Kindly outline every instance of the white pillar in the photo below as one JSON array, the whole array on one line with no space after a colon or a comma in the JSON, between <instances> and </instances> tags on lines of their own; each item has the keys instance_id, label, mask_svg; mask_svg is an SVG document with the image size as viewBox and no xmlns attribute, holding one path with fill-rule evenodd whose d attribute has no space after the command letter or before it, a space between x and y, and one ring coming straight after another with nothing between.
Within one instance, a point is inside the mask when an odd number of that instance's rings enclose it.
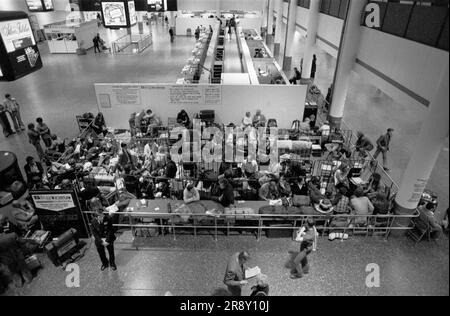
<instances>
[{"instance_id":1,"label":"white pillar","mask_svg":"<svg viewBox=\"0 0 450 316\"><path fill-rule=\"evenodd\" d=\"M396 214L410 214L416 209L433 170L436 162L441 152L449 133L449 65L447 60L447 65L443 65L443 72L437 92L431 102L427 116L422 125L421 131L417 140L415 150L409 162L401 182L400 187L395 200L396 204Z\"/></svg>"},{"instance_id":2,"label":"white pillar","mask_svg":"<svg viewBox=\"0 0 450 316\"><path fill-rule=\"evenodd\" d=\"M347 18L344 22L343 34L341 39L333 87L332 99L329 116L329 120L333 128L334 127L340 127L341 122L343 117L345 104L347 95L350 76L355 63L356 55L359 47L361 31L361 15L364 10L367 0L350 0L349 5Z\"/></svg>"},{"instance_id":3,"label":"white pillar","mask_svg":"<svg viewBox=\"0 0 450 316\"><path fill-rule=\"evenodd\" d=\"M283 28L283 19L284 5L284 1L282 0L277 0L276 7L277 17L276 22L275 37L274 50L274 54L275 56L279 56L281 43L283 43L283 39L284 39L282 30Z\"/></svg>"},{"instance_id":4,"label":"white pillar","mask_svg":"<svg viewBox=\"0 0 450 316\"><path fill-rule=\"evenodd\" d=\"M268 35L272 35L273 33L273 25L274 15L273 10L274 12L274 6L275 0L269 0L269 4L268 11L269 9L268 16L268 21L267 25L268 29Z\"/></svg>"},{"instance_id":5,"label":"white pillar","mask_svg":"<svg viewBox=\"0 0 450 316\"><path fill-rule=\"evenodd\" d=\"M170 17L169 19L170 23L170 27L173 28L175 27L175 16L176 12L174 11L170 11Z\"/></svg>"},{"instance_id":6,"label":"white pillar","mask_svg":"<svg viewBox=\"0 0 450 316\"><path fill-rule=\"evenodd\" d=\"M309 17L307 31L306 45L305 50L303 64L303 68L302 77L308 79L310 78L313 59L314 49L316 42L317 33L319 22L318 24L319 19L320 5L321 0L311 0L310 2Z\"/></svg>"},{"instance_id":7,"label":"white pillar","mask_svg":"<svg viewBox=\"0 0 450 316\"><path fill-rule=\"evenodd\" d=\"M219 19L221 15L221 0L219 0L217 1L216 10L216 14Z\"/></svg>"},{"instance_id":8,"label":"white pillar","mask_svg":"<svg viewBox=\"0 0 450 316\"><path fill-rule=\"evenodd\" d=\"M286 32L287 32L285 39L285 45L283 65L283 70L287 71L291 69L292 60L294 43L296 27L297 7L297 0L289 0L288 19L287 24L287 28Z\"/></svg>"},{"instance_id":9,"label":"white pillar","mask_svg":"<svg viewBox=\"0 0 450 316\"><path fill-rule=\"evenodd\" d=\"M262 28L267 28L268 22L268 12L269 0L264 0L263 2L262 19Z\"/></svg>"}]
</instances>

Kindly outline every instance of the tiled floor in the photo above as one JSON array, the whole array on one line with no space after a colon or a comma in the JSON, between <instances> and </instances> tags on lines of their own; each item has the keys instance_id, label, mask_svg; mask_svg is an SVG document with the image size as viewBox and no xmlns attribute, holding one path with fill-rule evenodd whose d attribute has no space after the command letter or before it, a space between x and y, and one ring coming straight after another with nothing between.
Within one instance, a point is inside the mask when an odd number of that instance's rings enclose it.
<instances>
[{"instance_id":1,"label":"tiled floor","mask_svg":"<svg viewBox=\"0 0 450 316\"><path fill-rule=\"evenodd\" d=\"M118 270L114 272L110 270L100 272L100 263L93 245L84 258L78 262L80 269L80 288L67 288L65 281L69 273L53 266L46 257L42 257L45 267L33 282L21 289L11 289L8 295L163 295L168 291L175 295L209 296L218 288L224 288L223 279L228 258L235 252L246 250L250 252L252 258L248 266L259 266L263 273L267 275L270 286L270 296L343 295L369 296L388 295L449 295L449 261L447 241L438 246L432 243L424 242L415 247L411 241L397 238L386 241L376 238L352 237L345 242L320 239L317 251L310 256L311 272L302 279L294 280L289 279L291 251L296 249L290 239L268 239L264 237L258 242L252 236L220 237L216 243L211 236L179 236L175 242L172 237L159 237L139 241L139 250L134 249L130 243L130 233L126 233L117 241L116 249ZM380 288L370 288L366 287L366 266L372 262L380 267ZM246 286L242 294L247 297L250 293L250 286Z\"/></svg>"},{"instance_id":2,"label":"tiled floor","mask_svg":"<svg viewBox=\"0 0 450 316\"><path fill-rule=\"evenodd\" d=\"M129 243L118 245L118 272L99 273L98 260L93 248L80 263L82 270L82 287L78 289L67 289L64 284L66 273L46 262L46 267L32 284L18 293L30 295L47 294L73 295L78 294L122 294L126 295L159 294L170 291L174 294L209 295L216 287L222 287L222 280L227 258L232 252L247 248L253 253L254 263L260 266L269 277L273 295L353 294L357 295L408 294L418 295L427 294L448 295L448 239L438 245L423 243L413 248L410 241L392 238L388 243L377 239L352 239L344 243L321 240L319 251L312 256L313 268L311 275L302 280L293 281L288 278L288 270L284 267L288 256L289 240L264 240L257 243L250 237L222 238L216 243L208 237L184 237L175 242L169 240L149 240L149 249L138 251L130 250ZM38 72L12 83L0 83L0 95L8 92L17 98L22 106L22 115L26 124L41 115L52 130L62 137L72 137L78 132L74 116L88 111L97 112L93 84L101 82L133 82L174 83L187 60L194 44L194 38L177 37L174 44L170 44L167 27L151 26L154 34L154 44L140 55L128 55L114 56L107 54L95 55L91 50L87 56L65 55L50 55L45 44L40 46L43 57L44 68ZM356 129L360 129L374 140L388 127L394 127L396 131L390 155L392 175L398 182L414 148L414 142L426 109L398 104L371 85L354 76L351 80L351 86L346 107L345 121ZM429 186L439 194L441 209L448 208L448 142L435 167ZM22 166L26 155L35 152L28 143L26 135L21 134L6 139L0 136L0 150L10 150L17 153ZM336 60L318 50L318 69L316 81L322 90L326 90L331 81ZM372 262L378 263L382 271L381 289L367 289L364 282L366 265ZM301 54L302 44L301 40L293 63L298 65ZM114 34L104 33L104 37L110 39Z\"/></svg>"}]
</instances>

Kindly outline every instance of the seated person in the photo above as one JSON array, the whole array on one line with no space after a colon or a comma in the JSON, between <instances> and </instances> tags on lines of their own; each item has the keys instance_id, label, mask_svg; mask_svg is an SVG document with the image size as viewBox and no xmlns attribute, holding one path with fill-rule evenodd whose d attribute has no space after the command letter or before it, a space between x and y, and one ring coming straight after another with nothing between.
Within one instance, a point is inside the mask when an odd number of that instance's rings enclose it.
<instances>
[{"instance_id":1,"label":"seated person","mask_svg":"<svg viewBox=\"0 0 450 316\"><path fill-rule=\"evenodd\" d=\"M228 207L234 204L234 191L233 187L229 182L228 180L224 179L220 179L219 181L220 195L219 197L212 197L212 200L220 203L223 207Z\"/></svg>"},{"instance_id":2,"label":"seated person","mask_svg":"<svg viewBox=\"0 0 450 316\"><path fill-rule=\"evenodd\" d=\"M377 173L375 173L370 177L368 185L364 192L364 194L368 196L369 198L370 199L374 198L378 193L383 193L385 192L385 188L381 180L381 175Z\"/></svg>"},{"instance_id":3,"label":"seated person","mask_svg":"<svg viewBox=\"0 0 450 316\"><path fill-rule=\"evenodd\" d=\"M157 153L159 148L157 144L154 140L149 140L144 147L144 155L146 159L148 159L153 156L153 157L156 156Z\"/></svg>"},{"instance_id":4,"label":"seated person","mask_svg":"<svg viewBox=\"0 0 450 316\"><path fill-rule=\"evenodd\" d=\"M244 118L242 119L242 123L241 128L244 130L248 128L253 126L253 122L251 116L251 112L246 112L246 114Z\"/></svg>"},{"instance_id":5,"label":"seated person","mask_svg":"<svg viewBox=\"0 0 450 316\"><path fill-rule=\"evenodd\" d=\"M291 185L292 194L295 195L308 196L308 186L307 186L303 177L299 177L291 180L290 187Z\"/></svg>"},{"instance_id":6,"label":"seated person","mask_svg":"<svg viewBox=\"0 0 450 316\"><path fill-rule=\"evenodd\" d=\"M36 228L39 223L38 217L35 213L35 209L31 203L24 199L22 199L13 201L12 206L11 214L15 221L17 227L20 231L24 232L28 232L28 231Z\"/></svg>"},{"instance_id":7,"label":"seated person","mask_svg":"<svg viewBox=\"0 0 450 316\"><path fill-rule=\"evenodd\" d=\"M346 187L348 190L349 186L349 179L348 181L349 168L346 164L342 164L335 172L334 175L334 183L336 188L338 189L341 187Z\"/></svg>"},{"instance_id":8,"label":"seated person","mask_svg":"<svg viewBox=\"0 0 450 316\"><path fill-rule=\"evenodd\" d=\"M167 155L166 158L166 162L164 176L165 177L170 179L174 179L176 177L178 169L176 163L171 159L170 155Z\"/></svg>"},{"instance_id":9,"label":"seated person","mask_svg":"<svg viewBox=\"0 0 450 316\"><path fill-rule=\"evenodd\" d=\"M300 131L305 132L309 132L311 129L310 122L311 122L310 118L305 118L304 121L299 124L299 127Z\"/></svg>"},{"instance_id":10,"label":"seated person","mask_svg":"<svg viewBox=\"0 0 450 316\"><path fill-rule=\"evenodd\" d=\"M184 127L189 128L190 124L190 119L186 111L184 109L180 111L177 116L177 123L184 126Z\"/></svg>"},{"instance_id":11,"label":"seated person","mask_svg":"<svg viewBox=\"0 0 450 316\"><path fill-rule=\"evenodd\" d=\"M373 144L361 131L357 132L357 139L355 147L355 150L360 153L362 157L366 157L368 152L372 151L374 149L374 145Z\"/></svg>"},{"instance_id":12,"label":"seated person","mask_svg":"<svg viewBox=\"0 0 450 316\"><path fill-rule=\"evenodd\" d=\"M256 49L255 52L254 58L264 58L264 56L261 50L262 49Z\"/></svg>"},{"instance_id":13,"label":"seated person","mask_svg":"<svg viewBox=\"0 0 450 316\"><path fill-rule=\"evenodd\" d=\"M60 153L64 153L65 150L64 141L59 138L56 134L52 134L51 137L52 141L52 145L50 146L49 150L54 151Z\"/></svg>"},{"instance_id":14,"label":"seated person","mask_svg":"<svg viewBox=\"0 0 450 316\"><path fill-rule=\"evenodd\" d=\"M310 199L312 204L316 204L320 203L321 200L325 199L325 197L322 193L320 189L320 179L316 177L313 177L310 181L308 185L308 190Z\"/></svg>"},{"instance_id":15,"label":"seated person","mask_svg":"<svg viewBox=\"0 0 450 316\"><path fill-rule=\"evenodd\" d=\"M355 215L362 215L364 216L359 216L355 218L354 224L357 226L364 226L368 225L367 216L363 215L370 215L374 212L374 207L373 205L367 196L364 196L364 191L362 187L358 187L355 191L350 201L352 207L354 211Z\"/></svg>"},{"instance_id":16,"label":"seated person","mask_svg":"<svg viewBox=\"0 0 450 316\"><path fill-rule=\"evenodd\" d=\"M352 209L350 204L350 200L347 196L348 191L346 187L341 187L338 193L335 197L332 203L334 210L334 215L337 215L350 214L350 213ZM334 217L331 223L331 227L347 227L349 223L349 221L347 217Z\"/></svg>"},{"instance_id":17,"label":"seated person","mask_svg":"<svg viewBox=\"0 0 450 316\"><path fill-rule=\"evenodd\" d=\"M246 178L256 178L258 171L259 167L257 162L255 161L257 160L245 159L240 166L241 169Z\"/></svg>"},{"instance_id":18,"label":"seated person","mask_svg":"<svg viewBox=\"0 0 450 316\"><path fill-rule=\"evenodd\" d=\"M263 200L268 201L280 199L281 195L278 189L277 183L275 180L271 180L271 181L262 185L260 189L259 190L259 197Z\"/></svg>"},{"instance_id":19,"label":"seated person","mask_svg":"<svg viewBox=\"0 0 450 316\"><path fill-rule=\"evenodd\" d=\"M373 215L385 215L389 213L389 209L390 205L388 198L386 194L381 192L378 192L375 197L371 199L371 201L374 207L374 210Z\"/></svg>"},{"instance_id":20,"label":"seated person","mask_svg":"<svg viewBox=\"0 0 450 316\"><path fill-rule=\"evenodd\" d=\"M185 204L188 204L193 202L200 201L200 195L198 191L194 186L192 183L189 183L184 190L183 195L183 199Z\"/></svg>"},{"instance_id":21,"label":"seated person","mask_svg":"<svg viewBox=\"0 0 450 316\"><path fill-rule=\"evenodd\" d=\"M252 123L254 128L265 127L266 125L266 119L264 115L262 113L261 115L261 110L257 110L254 117L253 118Z\"/></svg>"},{"instance_id":22,"label":"seated person","mask_svg":"<svg viewBox=\"0 0 450 316\"><path fill-rule=\"evenodd\" d=\"M41 163L40 162L36 162L34 158L30 156L26 158L27 163L24 167L25 172L27 177L27 181L29 185L31 185L42 181L43 177L43 168Z\"/></svg>"},{"instance_id":23,"label":"seated person","mask_svg":"<svg viewBox=\"0 0 450 316\"><path fill-rule=\"evenodd\" d=\"M130 165L126 165L124 168L124 176L123 174L124 183L126 190L130 193L138 197L139 197L138 193L139 181L133 172Z\"/></svg>"},{"instance_id":24,"label":"seated person","mask_svg":"<svg viewBox=\"0 0 450 316\"><path fill-rule=\"evenodd\" d=\"M277 177L281 177L280 176L281 173L285 173L287 170L287 165L286 161L282 161L281 163L279 162L269 164L268 173L272 174Z\"/></svg>"},{"instance_id":25,"label":"seated person","mask_svg":"<svg viewBox=\"0 0 450 316\"><path fill-rule=\"evenodd\" d=\"M329 139L327 138L331 135L330 134L331 129L328 121L325 121L323 125L319 128L319 132L321 133L322 138L322 142L324 142Z\"/></svg>"},{"instance_id":26,"label":"seated person","mask_svg":"<svg viewBox=\"0 0 450 316\"><path fill-rule=\"evenodd\" d=\"M292 193L291 187L286 178L284 174L282 174L281 173L280 178L278 185L278 190L280 194L281 197L289 197L293 194Z\"/></svg>"},{"instance_id":27,"label":"seated person","mask_svg":"<svg viewBox=\"0 0 450 316\"><path fill-rule=\"evenodd\" d=\"M161 126L161 119L149 110L147 113L150 111L146 118L147 122L147 127L146 134L152 136L150 137L154 137L158 135L157 130L159 129L157 128Z\"/></svg>"},{"instance_id":28,"label":"seated person","mask_svg":"<svg viewBox=\"0 0 450 316\"><path fill-rule=\"evenodd\" d=\"M434 214L436 207L434 203L428 203L421 205L417 208L420 214L418 219L425 223L429 224L431 238L435 240L439 238L443 231L441 226Z\"/></svg>"}]
</instances>

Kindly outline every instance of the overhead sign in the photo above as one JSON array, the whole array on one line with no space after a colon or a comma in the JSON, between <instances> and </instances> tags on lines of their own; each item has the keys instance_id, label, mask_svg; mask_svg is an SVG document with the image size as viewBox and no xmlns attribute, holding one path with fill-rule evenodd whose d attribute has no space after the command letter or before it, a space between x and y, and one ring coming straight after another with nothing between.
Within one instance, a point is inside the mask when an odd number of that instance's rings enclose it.
<instances>
[{"instance_id":1,"label":"overhead sign","mask_svg":"<svg viewBox=\"0 0 450 316\"><path fill-rule=\"evenodd\" d=\"M121 2L102 2L102 8L104 19L104 26L123 27L127 27L127 19L125 7L125 3Z\"/></svg>"},{"instance_id":2,"label":"overhead sign","mask_svg":"<svg viewBox=\"0 0 450 316\"><path fill-rule=\"evenodd\" d=\"M54 10L53 1L51 0L26 0L26 3L30 12L37 12L52 11Z\"/></svg>"},{"instance_id":3,"label":"overhead sign","mask_svg":"<svg viewBox=\"0 0 450 316\"><path fill-rule=\"evenodd\" d=\"M148 0L148 12L164 12L165 10L165 1L163 0Z\"/></svg>"},{"instance_id":4,"label":"overhead sign","mask_svg":"<svg viewBox=\"0 0 450 316\"><path fill-rule=\"evenodd\" d=\"M129 15L130 21L130 25L135 25L137 22L137 15L135 6L135 2L133 1L129 1L128 3Z\"/></svg>"},{"instance_id":5,"label":"overhead sign","mask_svg":"<svg viewBox=\"0 0 450 316\"><path fill-rule=\"evenodd\" d=\"M57 212L69 209L75 207L75 205L71 194L52 194L54 195L46 194L33 194L32 197L35 207L39 208L43 210L55 211Z\"/></svg>"},{"instance_id":6,"label":"overhead sign","mask_svg":"<svg viewBox=\"0 0 450 316\"><path fill-rule=\"evenodd\" d=\"M35 45L36 44L29 20L27 19L21 19L10 21L0 22L0 34L5 47L7 52L10 53L23 48Z\"/></svg>"},{"instance_id":7,"label":"overhead sign","mask_svg":"<svg viewBox=\"0 0 450 316\"><path fill-rule=\"evenodd\" d=\"M42 68L42 61L33 33L29 20L26 18L20 18L4 21L0 21L0 66L2 74L0 77L3 80L15 80L41 68Z\"/></svg>"}]
</instances>

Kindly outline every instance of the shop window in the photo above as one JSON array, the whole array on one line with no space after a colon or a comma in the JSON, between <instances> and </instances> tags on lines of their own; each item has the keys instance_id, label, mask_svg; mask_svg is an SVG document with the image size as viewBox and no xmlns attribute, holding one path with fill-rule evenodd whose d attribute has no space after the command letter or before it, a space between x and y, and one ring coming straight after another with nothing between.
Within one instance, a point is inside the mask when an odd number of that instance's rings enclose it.
<instances>
[{"instance_id":1,"label":"shop window","mask_svg":"<svg viewBox=\"0 0 450 316\"><path fill-rule=\"evenodd\" d=\"M329 15L336 17L340 16L339 15L339 9L341 2L341 0L331 0L329 12Z\"/></svg>"},{"instance_id":2,"label":"shop window","mask_svg":"<svg viewBox=\"0 0 450 316\"><path fill-rule=\"evenodd\" d=\"M449 51L449 19L448 14L446 20L446 21L443 29L441 33L440 39L438 44L438 48L448 51Z\"/></svg>"},{"instance_id":3,"label":"shop window","mask_svg":"<svg viewBox=\"0 0 450 316\"><path fill-rule=\"evenodd\" d=\"M382 27L382 31L388 33L398 36L404 37L406 33L407 28L413 5L398 3L389 2L387 6L387 10Z\"/></svg>"},{"instance_id":4,"label":"shop window","mask_svg":"<svg viewBox=\"0 0 450 316\"><path fill-rule=\"evenodd\" d=\"M320 12L325 14L329 14L330 4L331 4L331 0L322 0L321 5Z\"/></svg>"},{"instance_id":5,"label":"shop window","mask_svg":"<svg viewBox=\"0 0 450 316\"><path fill-rule=\"evenodd\" d=\"M338 17L341 19L345 19L346 17L348 7L349 3L349 0L341 0L341 4L340 5Z\"/></svg>"},{"instance_id":6,"label":"shop window","mask_svg":"<svg viewBox=\"0 0 450 316\"><path fill-rule=\"evenodd\" d=\"M408 39L422 43L427 45L434 46L438 43L440 33L445 22L446 18L448 14L448 10L445 10L441 7L436 6L432 7L422 6L415 6L412 13L406 36Z\"/></svg>"}]
</instances>

